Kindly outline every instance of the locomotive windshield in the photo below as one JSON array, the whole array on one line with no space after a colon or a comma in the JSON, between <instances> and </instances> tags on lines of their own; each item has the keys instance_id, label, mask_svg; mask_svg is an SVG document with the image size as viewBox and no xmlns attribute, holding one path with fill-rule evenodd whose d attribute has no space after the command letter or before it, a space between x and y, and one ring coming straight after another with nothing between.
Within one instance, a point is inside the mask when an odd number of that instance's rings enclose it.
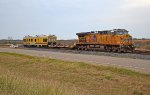
<instances>
[{"instance_id":1,"label":"locomotive windshield","mask_svg":"<svg viewBox=\"0 0 150 95\"><path fill-rule=\"evenodd\" d=\"M117 30L113 31L116 33L114 34L121 35L128 34L128 31L127 30L123 30L119 29L121 30Z\"/></svg>"},{"instance_id":2,"label":"locomotive windshield","mask_svg":"<svg viewBox=\"0 0 150 95\"><path fill-rule=\"evenodd\" d=\"M121 35L128 34L128 32L126 31L119 31L117 34Z\"/></svg>"}]
</instances>

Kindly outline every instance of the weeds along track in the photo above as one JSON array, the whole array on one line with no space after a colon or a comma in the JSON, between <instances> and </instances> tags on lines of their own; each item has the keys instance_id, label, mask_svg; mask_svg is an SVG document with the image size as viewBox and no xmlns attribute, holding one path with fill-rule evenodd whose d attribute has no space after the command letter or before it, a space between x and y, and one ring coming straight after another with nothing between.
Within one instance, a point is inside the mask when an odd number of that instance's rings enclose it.
<instances>
[{"instance_id":1,"label":"weeds along track","mask_svg":"<svg viewBox=\"0 0 150 95\"><path fill-rule=\"evenodd\" d=\"M102 56L106 56L117 57L126 58L139 59L150 60L150 51L142 50L136 50L132 53L133 52L124 53L118 52L120 53L116 52L109 52L102 50L88 51L77 50L66 48L21 48L23 49L34 50L41 51L45 51L50 52L48 51L56 52L67 53L80 54L95 55Z\"/></svg>"}]
</instances>

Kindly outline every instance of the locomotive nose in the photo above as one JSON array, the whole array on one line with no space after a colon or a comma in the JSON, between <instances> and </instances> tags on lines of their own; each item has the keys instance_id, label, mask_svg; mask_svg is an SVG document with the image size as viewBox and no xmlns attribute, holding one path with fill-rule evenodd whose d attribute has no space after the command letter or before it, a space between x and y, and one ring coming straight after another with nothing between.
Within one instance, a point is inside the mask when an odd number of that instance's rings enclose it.
<instances>
[{"instance_id":1,"label":"locomotive nose","mask_svg":"<svg viewBox=\"0 0 150 95\"><path fill-rule=\"evenodd\" d=\"M122 39L122 43L125 45L129 45L132 44L132 36L129 35L129 34L125 34L127 35L124 35Z\"/></svg>"}]
</instances>

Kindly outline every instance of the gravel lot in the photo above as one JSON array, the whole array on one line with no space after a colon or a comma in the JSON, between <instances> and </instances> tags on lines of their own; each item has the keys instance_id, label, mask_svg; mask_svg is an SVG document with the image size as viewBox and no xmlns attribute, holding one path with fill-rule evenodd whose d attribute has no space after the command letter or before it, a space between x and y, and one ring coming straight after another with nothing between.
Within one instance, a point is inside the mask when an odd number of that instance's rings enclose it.
<instances>
[{"instance_id":1,"label":"gravel lot","mask_svg":"<svg viewBox=\"0 0 150 95\"><path fill-rule=\"evenodd\" d=\"M0 52L12 52L21 54L32 55L30 56L46 57L56 59L66 60L69 61L86 62L95 64L95 63L100 65L115 66L119 67L126 68L140 72L145 73L150 73L150 60L137 59L125 58L116 57L106 56L100 55L102 56L95 55L79 54L70 53L66 53L58 52L50 50L50 51L39 49L41 50L36 50L20 49L3 48L0 48Z\"/></svg>"}]
</instances>

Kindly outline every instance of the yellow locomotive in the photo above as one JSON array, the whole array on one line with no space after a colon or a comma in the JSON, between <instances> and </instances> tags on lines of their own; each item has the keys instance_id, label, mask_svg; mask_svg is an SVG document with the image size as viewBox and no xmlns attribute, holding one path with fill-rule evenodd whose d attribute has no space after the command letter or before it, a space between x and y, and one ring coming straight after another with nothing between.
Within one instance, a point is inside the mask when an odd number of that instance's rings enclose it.
<instances>
[{"instance_id":1,"label":"yellow locomotive","mask_svg":"<svg viewBox=\"0 0 150 95\"><path fill-rule=\"evenodd\" d=\"M84 32L79 33L75 34L78 35L78 44L77 42L76 46L79 50L98 49L103 48L107 51L117 51L121 52L122 50L122 52L133 51L134 49L132 41L132 37L129 33L128 35L128 31L124 29L115 29L113 30L98 31Z\"/></svg>"},{"instance_id":2,"label":"yellow locomotive","mask_svg":"<svg viewBox=\"0 0 150 95\"><path fill-rule=\"evenodd\" d=\"M47 47L56 45L57 37L54 35L48 35L50 36L44 35L39 35L41 36L35 35L37 36L32 37L34 36L25 36L23 39L23 45L26 47Z\"/></svg>"}]
</instances>

